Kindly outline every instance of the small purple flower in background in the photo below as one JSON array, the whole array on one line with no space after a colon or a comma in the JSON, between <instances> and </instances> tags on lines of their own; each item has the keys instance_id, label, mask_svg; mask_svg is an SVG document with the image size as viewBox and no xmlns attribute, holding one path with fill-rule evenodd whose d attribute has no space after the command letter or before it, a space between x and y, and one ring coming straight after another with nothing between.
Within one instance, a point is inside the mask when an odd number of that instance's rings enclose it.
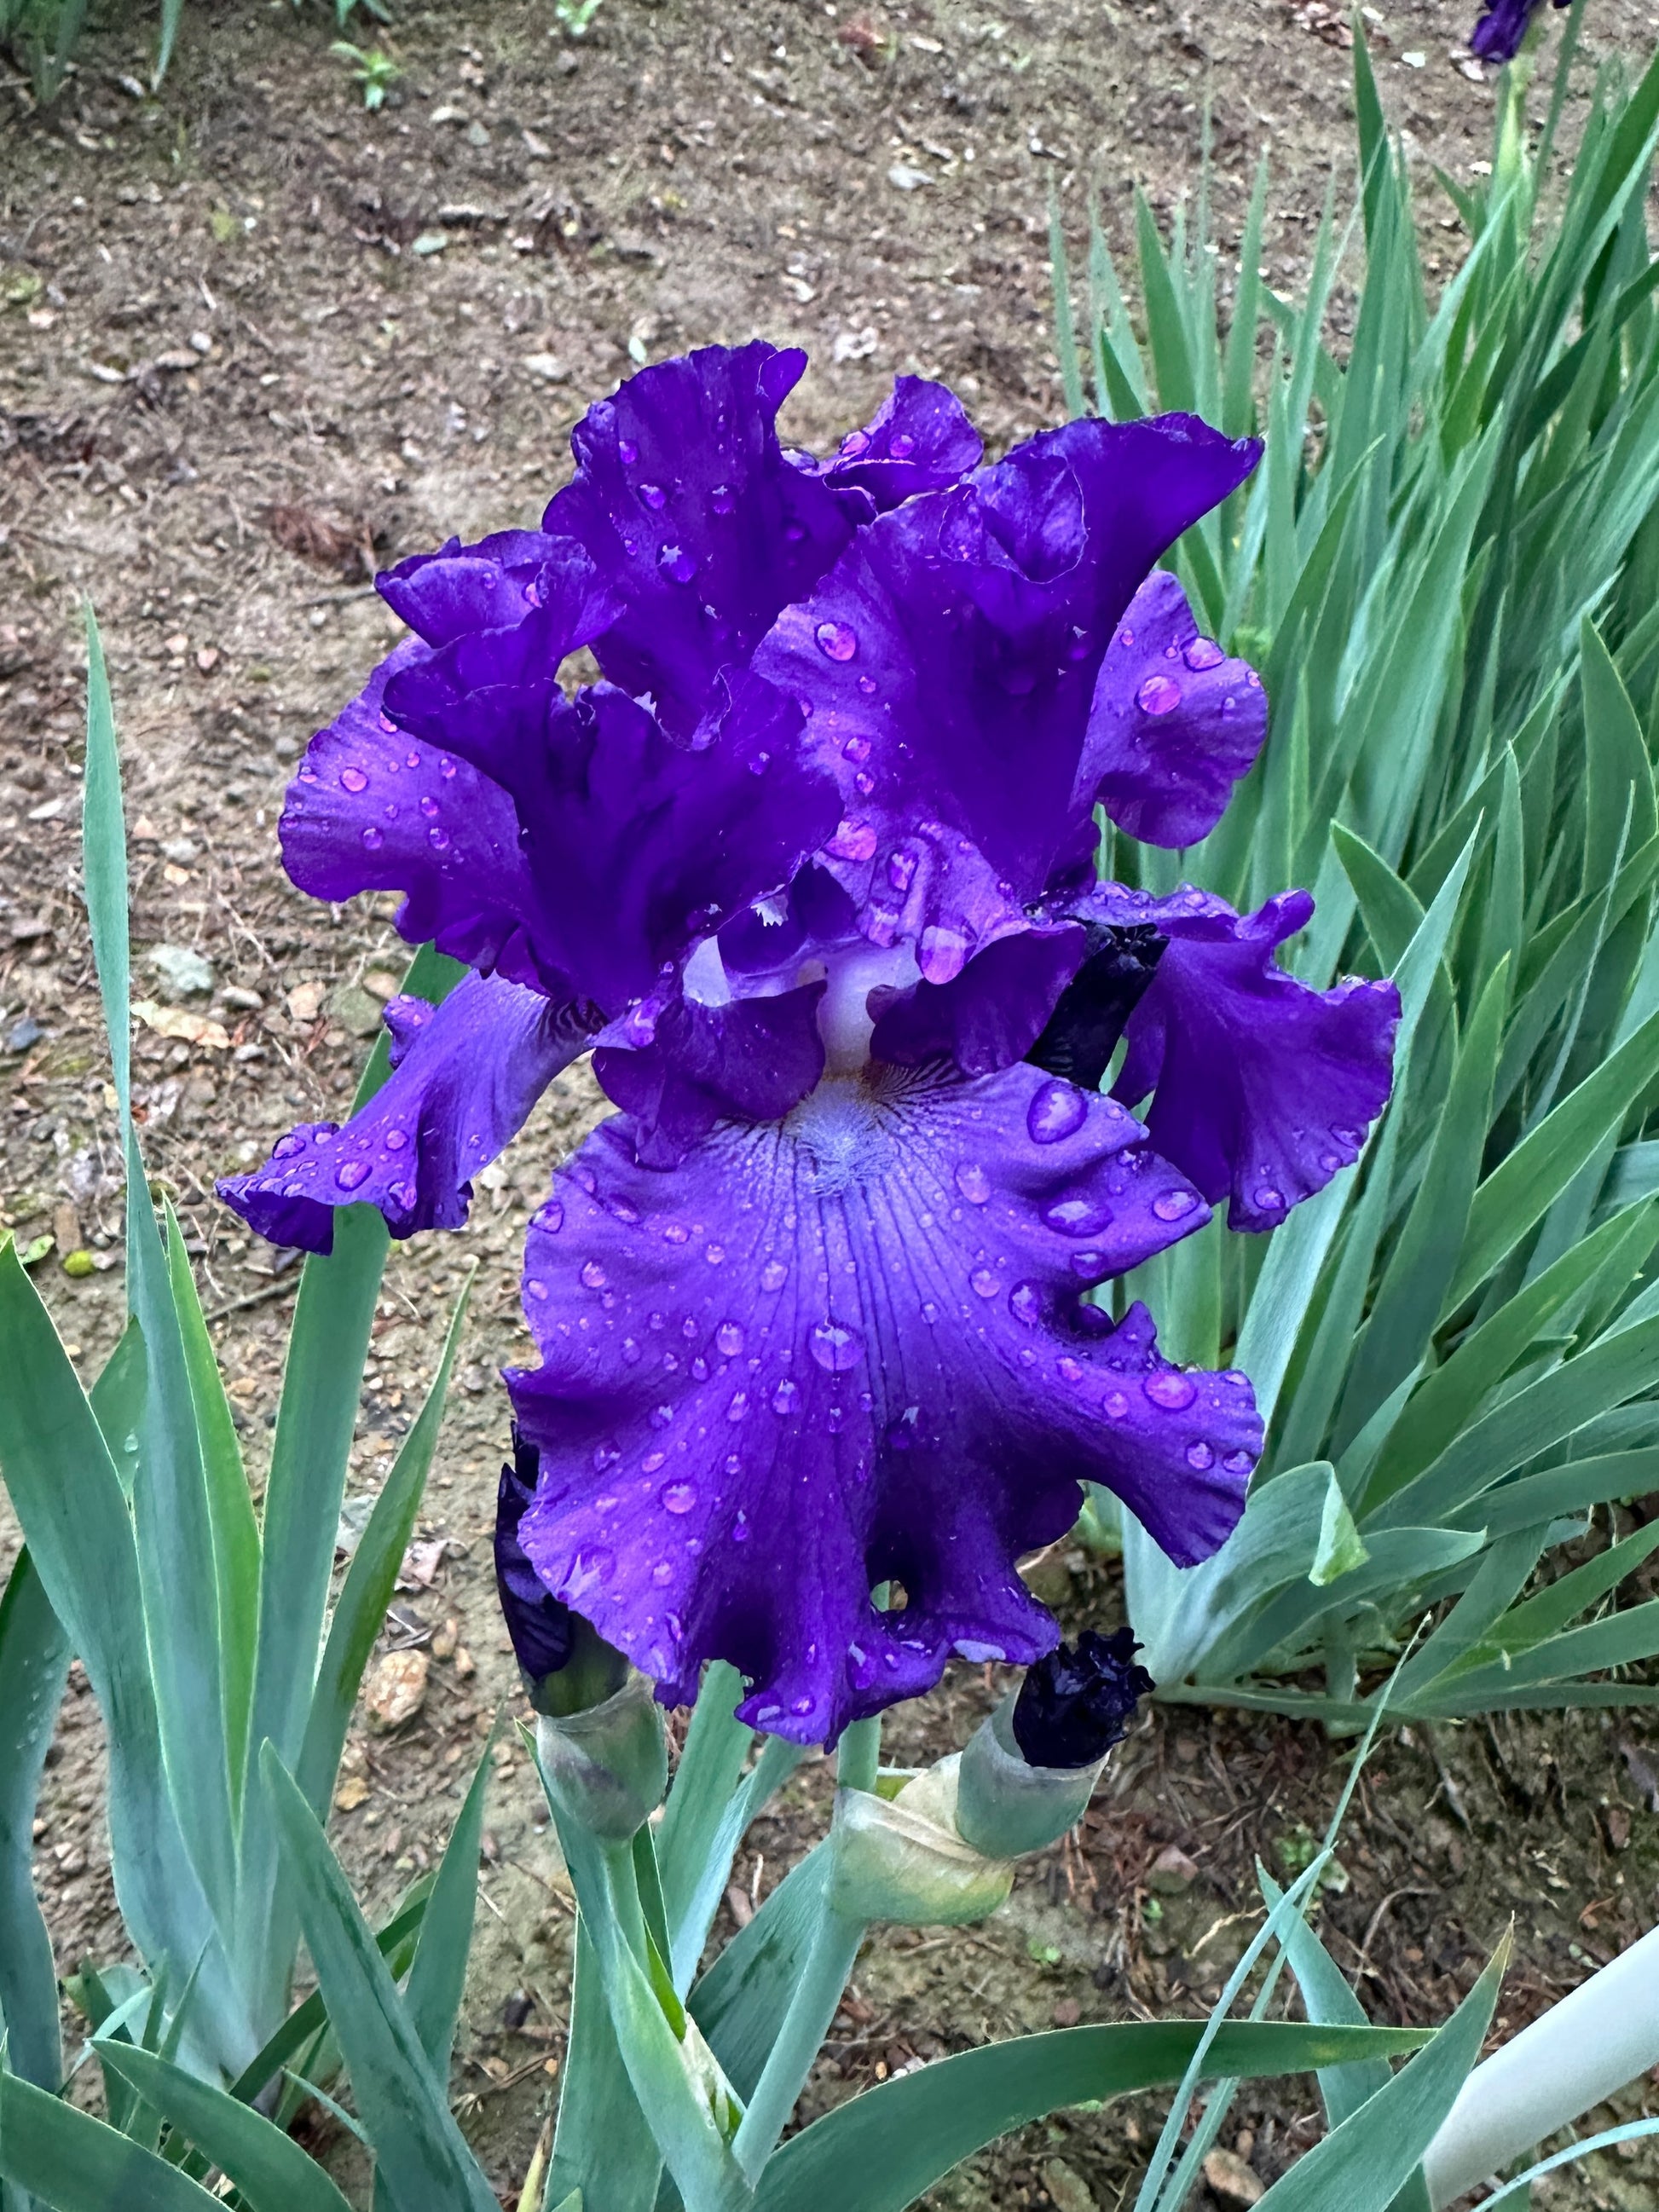
<instances>
[{"instance_id":1,"label":"small purple flower in background","mask_svg":"<svg viewBox=\"0 0 1659 2212\"><path fill-rule=\"evenodd\" d=\"M568 1665L575 1643L575 1618L540 1579L520 1541L519 1530L525 1511L533 1498L538 1474L538 1454L514 1429L514 1463L502 1466L498 1488L497 1514L493 1546L498 1596L514 1655L526 1683L533 1686Z\"/></svg>"},{"instance_id":2,"label":"small purple flower in background","mask_svg":"<svg viewBox=\"0 0 1659 2212\"><path fill-rule=\"evenodd\" d=\"M1480 16L1469 39L1470 51L1477 58L1504 64L1514 58L1520 49L1534 15L1541 10L1542 0L1493 0L1493 4ZM1570 5L1570 0L1552 0L1557 9Z\"/></svg>"},{"instance_id":3,"label":"small purple flower in background","mask_svg":"<svg viewBox=\"0 0 1659 2212\"><path fill-rule=\"evenodd\" d=\"M526 1560L541 1584L681 1701L714 1656L746 1675L745 1720L813 1743L937 1680L951 1653L1032 1663L1058 1640L1016 1564L1070 1526L1085 1480L1115 1491L1176 1561L1207 1558L1236 1525L1262 1432L1247 1378L1172 1365L1139 1304L1114 1322L1088 1293L1202 1226L1224 1196L1235 1226L1268 1227L1355 1157L1386 1097L1397 997L1387 982L1309 990L1273 959L1312 907L1293 892L1244 917L1196 890L1160 898L1095 881L1095 805L1135 837L1179 848L1207 836L1266 735L1260 681L1199 633L1177 583L1152 564L1248 476L1259 454L1188 417L1069 423L982 467L979 439L948 390L910 378L828 464L784 451L774 420L805 359L759 343L662 363L592 408L572 435L577 470L542 525L402 564L380 587L415 633L307 754L281 825L289 874L319 897L401 890L400 928L475 971L437 1008L396 1001L392 1076L351 1122L300 1128L224 1195L264 1234L325 1251L335 1205L374 1202L398 1236L464 1219L472 1177L520 1127L539 1090L584 1048L618 1112L561 1168L528 1235L523 1298L542 1364L507 1376L521 1436L540 1455L532 1498L513 1501L511 1591ZM560 665L586 646L605 679L566 697ZM1113 1097L1097 1087L1121 1037L1126 1054Z\"/></svg>"}]
</instances>

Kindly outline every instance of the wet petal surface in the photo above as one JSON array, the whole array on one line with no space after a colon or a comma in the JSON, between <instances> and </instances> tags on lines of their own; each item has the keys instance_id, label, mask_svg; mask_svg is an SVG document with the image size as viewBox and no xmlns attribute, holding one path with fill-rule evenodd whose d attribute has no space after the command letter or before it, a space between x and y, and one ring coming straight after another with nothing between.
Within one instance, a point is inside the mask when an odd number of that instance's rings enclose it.
<instances>
[{"instance_id":1,"label":"wet petal surface","mask_svg":"<svg viewBox=\"0 0 1659 2212\"><path fill-rule=\"evenodd\" d=\"M951 1651L1030 1661L1058 1633L1018 1581L1016 1559L1070 1526L1084 1479L1113 1486L1177 1559L1207 1557L1236 1522L1261 1432L1245 1379L1181 1371L1158 1358L1150 1322L1138 1307L1116 1328L1081 1295L1206 1219L1198 1193L1144 1144L1139 1127L1115 1104L1023 1066L975 1083L896 1073L825 1081L779 1127L721 1124L671 1174L639 1166L623 1121L605 1125L559 1175L528 1240L524 1306L544 1364L507 1377L522 1430L542 1451L542 1481L519 1533L543 1579L675 1694L708 1656L726 1656L751 1679L743 1716L770 1731L811 1742L936 1680ZM886 1583L896 1609L878 1610L871 1592Z\"/></svg>"},{"instance_id":2,"label":"wet petal surface","mask_svg":"<svg viewBox=\"0 0 1659 2212\"><path fill-rule=\"evenodd\" d=\"M1161 570L1147 579L1129 605L1103 662L1091 712L1078 789L1087 804L1100 803L1114 823L1139 840L1170 848L1200 842L1222 817L1235 784L1254 763L1267 731L1267 702L1259 678L1244 661L1228 658L1214 642L1200 635L1180 583Z\"/></svg>"},{"instance_id":3,"label":"wet petal surface","mask_svg":"<svg viewBox=\"0 0 1659 2212\"><path fill-rule=\"evenodd\" d=\"M805 355L756 341L740 349L709 348L644 369L589 410L571 434L576 476L547 506L544 530L580 540L625 605L594 648L606 674L631 693L652 696L669 730L689 738L716 699L715 679L723 668L743 665L781 607L807 592L846 544L854 526L830 486L788 463L775 435L775 414L804 370Z\"/></svg>"},{"instance_id":4,"label":"wet petal surface","mask_svg":"<svg viewBox=\"0 0 1659 2212\"><path fill-rule=\"evenodd\" d=\"M303 1124L279 1139L264 1168L218 1183L219 1195L257 1231L277 1243L325 1254L332 1249L334 1208L349 1204L372 1204L381 1212L393 1237L405 1237L426 1227L457 1227L467 1218L471 1178L501 1151L520 1127L544 1087L584 1049L592 1034L592 1017L501 979L467 975L438 1006L411 997L394 999L385 1014L393 1037L393 1072L375 1096L344 1125Z\"/></svg>"}]
</instances>

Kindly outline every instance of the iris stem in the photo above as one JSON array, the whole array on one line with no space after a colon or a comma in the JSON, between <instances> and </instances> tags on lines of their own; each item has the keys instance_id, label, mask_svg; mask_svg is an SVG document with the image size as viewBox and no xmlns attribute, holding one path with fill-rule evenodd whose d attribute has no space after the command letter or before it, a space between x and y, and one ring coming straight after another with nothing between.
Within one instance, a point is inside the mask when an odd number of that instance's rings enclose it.
<instances>
[{"instance_id":1,"label":"iris stem","mask_svg":"<svg viewBox=\"0 0 1659 2212\"><path fill-rule=\"evenodd\" d=\"M851 1723L843 1732L837 1750L837 1782L840 1788L874 1792L878 1771L881 1724L879 1716Z\"/></svg>"},{"instance_id":2,"label":"iris stem","mask_svg":"<svg viewBox=\"0 0 1659 2212\"><path fill-rule=\"evenodd\" d=\"M798 2100L830 2026L853 1969L866 1931L866 1923L848 1918L826 1905L783 2022L732 2145L738 2162L750 2185L757 2184Z\"/></svg>"}]
</instances>

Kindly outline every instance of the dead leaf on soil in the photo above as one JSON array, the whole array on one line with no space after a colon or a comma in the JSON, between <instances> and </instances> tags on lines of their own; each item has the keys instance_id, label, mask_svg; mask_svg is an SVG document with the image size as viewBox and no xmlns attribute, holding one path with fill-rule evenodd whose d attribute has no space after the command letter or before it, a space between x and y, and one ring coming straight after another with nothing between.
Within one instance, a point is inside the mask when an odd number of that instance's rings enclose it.
<instances>
[{"instance_id":1,"label":"dead leaf on soil","mask_svg":"<svg viewBox=\"0 0 1659 2212\"><path fill-rule=\"evenodd\" d=\"M1249 2166L1233 2151L1218 2148L1208 2154L1203 2162L1203 2173L1209 2189L1224 2204L1249 2207L1259 2203L1266 2193L1265 2185Z\"/></svg>"},{"instance_id":2,"label":"dead leaf on soil","mask_svg":"<svg viewBox=\"0 0 1659 2212\"><path fill-rule=\"evenodd\" d=\"M376 564L370 526L361 519L331 518L296 502L275 502L259 511L258 519L274 539L288 551L319 568L336 571L347 581L356 581L372 575Z\"/></svg>"},{"instance_id":3,"label":"dead leaf on soil","mask_svg":"<svg viewBox=\"0 0 1659 2212\"><path fill-rule=\"evenodd\" d=\"M364 1776L355 1774L344 1778L336 1792L334 1801L336 1810L349 1813L362 1805L370 1795L369 1786Z\"/></svg>"},{"instance_id":4,"label":"dead leaf on soil","mask_svg":"<svg viewBox=\"0 0 1659 2212\"><path fill-rule=\"evenodd\" d=\"M179 1008L165 1007L154 1001L144 1000L133 1002L132 1012L143 1025L155 1034L208 1050L229 1050L232 1040L222 1024L215 1019Z\"/></svg>"}]
</instances>

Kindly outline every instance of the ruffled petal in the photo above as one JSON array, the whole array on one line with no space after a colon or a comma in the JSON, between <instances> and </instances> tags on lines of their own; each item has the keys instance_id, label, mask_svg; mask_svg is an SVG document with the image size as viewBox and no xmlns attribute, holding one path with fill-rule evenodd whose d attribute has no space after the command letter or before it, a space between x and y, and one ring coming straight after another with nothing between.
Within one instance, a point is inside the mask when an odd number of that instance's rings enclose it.
<instances>
[{"instance_id":1,"label":"ruffled petal","mask_svg":"<svg viewBox=\"0 0 1659 2212\"><path fill-rule=\"evenodd\" d=\"M511 796L468 762L439 744L416 743L385 712L388 682L428 662L426 647L409 640L377 669L365 690L313 741L287 796L278 830L285 867L297 887L314 896L339 903L367 890L394 890L405 894L397 926L409 943L435 942L441 951L470 964L528 981L538 973L526 933L537 902Z\"/></svg>"},{"instance_id":2,"label":"ruffled petal","mask_svg":"<svg viewBox=\"0 0 1659 2212\"><path fill-rule=\"evenodd\" d=\"M328 1122L302 1125L279 1139L266 1165L251 1174L219 1182L219 1195L255 1231L272 1242L325 1255L332 1249L334 1208L360 1203L377 1206L396 1238L430 1227L453 1228L465 1222L471 1194L471 1178L497 1156L520 1127L545 1086L586 1048L592 1030L581 1009L556 1002L503 980L470 975L438 1005L412 996L394 999L385 1013L392 1037L393 1073L369 1102L343 1127Z\"/></svg>"},{"instance_id":3,"label":"ruffled petal","mask_svg":"<svg viewBox=\"0 0 1659 2212\"><path fill-rule=\"evenodd\" d=\"M1351 979L1321 993L1277 967L1273 950L1306 927L1314 908L1309 894L1292 890L1269 900L1255 914L1241 918L1208 895L1191 893L1123 907L1154 927L1166 942L1124 1029L1128 1048L1113 1095L1130 1103L1152 1093L1146 1121L1152 1143L1185 1172L1212 1203L1230 1196L1229 1223L1235 1229L1267 1230L1358 1158L1369 1127L1388 1100L1400 1000L1393 982Z\"/></svg>"},{"instance_id":4,"label":"ruffled petal","mask_svg":"<svg viewBox=\"0 0 1659 2212\"><path fill-rule=\"evenodd\" d=\"M761 685L766 719L749 714L743 746L720 734L694 750L672 742L647 708L606 683L566 700L540 634L545 617L538 611L513 630L469 635L399 673L387 690L387 709L407 731L444 745L501 782L514 807L516 846L534 902L528 933L545 988L578 993L615 1015L656 984L665 964L678 959L696 939L788 877L834 820L836 800L830 781L795 758L798 719L788 703Z\"/></svg>"},{"instance_id":5,"label":"ruffled petal","mask_svg":"<svg viewBox=\"0 0 1659 2212\"><path fill-rule=\"evenodd\" d=\"M706 1006L678 994L650 1018L648 1040L637 1014L625 1017L596 1038L593 1064L596 1077L610 1097L633 1121L635 1152L644 1165L672 1167L722 1119L781 1120L812 1090L823 1072L825 1053L815 1017L824 988L822 981L794 990Z\"/></svg>"},{"instance_id":6,"label":"ruffled petal","mask_svg":"<svg viewBox=\"0 0 1659 2212\"><path fill-rule=\"evenodd\" d=\"M1191 417L1170 416L1127 424L1078 422L1039 437L951 491L913 499L860 531L832 571L805 602L787 607L757 652L754 667L807 712L806 745L841 790L842 817L823 855L859 905L864 931L878 944L914 940L924 978L948 983L977 947L1019 927L1060 859L1086 852L1090 823L1075 787L1097 675L1118 621L1152 563L1190 523L1226 495L1255 464L1257 445L1230 442Z\"/></svg>"},{"instance_id":7,"label":"ruffled petal","mask_svg":"<svg viewBox=\"0 0 1659 2212\"><path fill-rule=\"evenodd\" d=\"M1533 17L1541 0L1498 0L1479 19L1469 38L1470 52L1480 59L1498 63L1511 61L1520 51Z\"/></svg>"},{"instance_id":8,"label":"ruffled petal","mask_svg":"<svg viewBox=\"0 0 1659 2212\"><path fill-rule=\"evenodd\" d=\"M955 394L944 384L902 374L895 380L893 390L866 426L848 433L835 458L817 469L824 481L835 487L852 487L867 494L876 512L884 512L921 493L949 489L977 466L982 458L983 442Z\"/></svg>"},{"instance_id":9,"label":"ruffled petal","mask_svg":"<svg viewBox=\"0 0 1659 2212\"><path fill-rule=\"evenodd\" d=\"M470 547L453 538L437 553L413 556L376 580L380 593L404 622L429 646L441 647L471 632L510 628L574 585L578 596L569 611L572 639L584 642L620 612L620 602L574 544L533 531L496 533Z\"/></svg>"},{"instance_id":10,"label":"ruffled petal","mask_svg":"<svg viewBox=\"0 0 1659 2212\"><path fill-rule=\"evenodd\" d=\"M1129 605L1102 665L1095 691L1079 781L1079 795L1085 805L1101 804L1116 825L1138 840L1169 848L1185 848L1202 841L1220 820L1235 784L1252 766L1266 736L1268 705L1259 677L1244 661L1231 659L1200 632L1179 581L1161 570L1147 579Z\"/></svg>"},{"instance_id":11,"label":"ruffled petal","mask_svg":"<svg viewBox=\"0 0 1659 2212\"><path fill-rule=\"evenodd\" d=\"M880 990L871 994L870 1010L876 1019L870 1049L875 1060L915 1066L943 1056L968 1075L989 1074L1028 1055L1084 956L1085 933L1073 924L1036 925L1000 939L975 955L953 980L940 986L922 981L907 992Z\"/></svg>"},{"instance_id":12,"label":"ruffled petal","mask_svg":"<svg viewBox=\"0 0 1659 2212\"><path fill-rule=\"evenodd\" d=\"M543 528L580 541L626 605L594 647L605 672L633 694L650 694L671 732L689 738L709 708L720 671L744 662L781 607L808 592L847 544L854 526L830 486L790 465L775 437L775 412L805 369L805 355L757 341L739 349L710 348L644 369L589 410L571 434L577 473L548 505Z\"/></svg>"},{"instance_id":13,"label":"ruffled petal","mask_svg":"<svg viewBox=\"0 0 1659 2212\"><path fill-rule=\"evenodd\" d=\"M743 1717L799 1741L832 1739L848 1720L930 1687L952 1651L1029 1661L1053 1645L1057 1631L1019 1583L1015 1562L1071 1525L1085 1479L1112 1486L1176 1559L1193 1563L1217 1549L1237 1520L1261 1431L1246 1379L1185 1372L1162 1360L1139 1309L1116 1328L1082 1293L1203 1224L1204 1205L1115 1104L1021 1066L971 1084L891 1071L823 1082L780 1127L720 1123L675 1172L641 1168L623 1122L606 1123L559 1174L528 1239L524 1305L544 1364L507 1377L520 1426L543 1452L541 1482L520 1537L546 1584L676 1695L710 1656L726 1656L751 1680ZM871 1592L896 1584L896 1610L878 1610Z\"/></svg>"}]
</instances>

